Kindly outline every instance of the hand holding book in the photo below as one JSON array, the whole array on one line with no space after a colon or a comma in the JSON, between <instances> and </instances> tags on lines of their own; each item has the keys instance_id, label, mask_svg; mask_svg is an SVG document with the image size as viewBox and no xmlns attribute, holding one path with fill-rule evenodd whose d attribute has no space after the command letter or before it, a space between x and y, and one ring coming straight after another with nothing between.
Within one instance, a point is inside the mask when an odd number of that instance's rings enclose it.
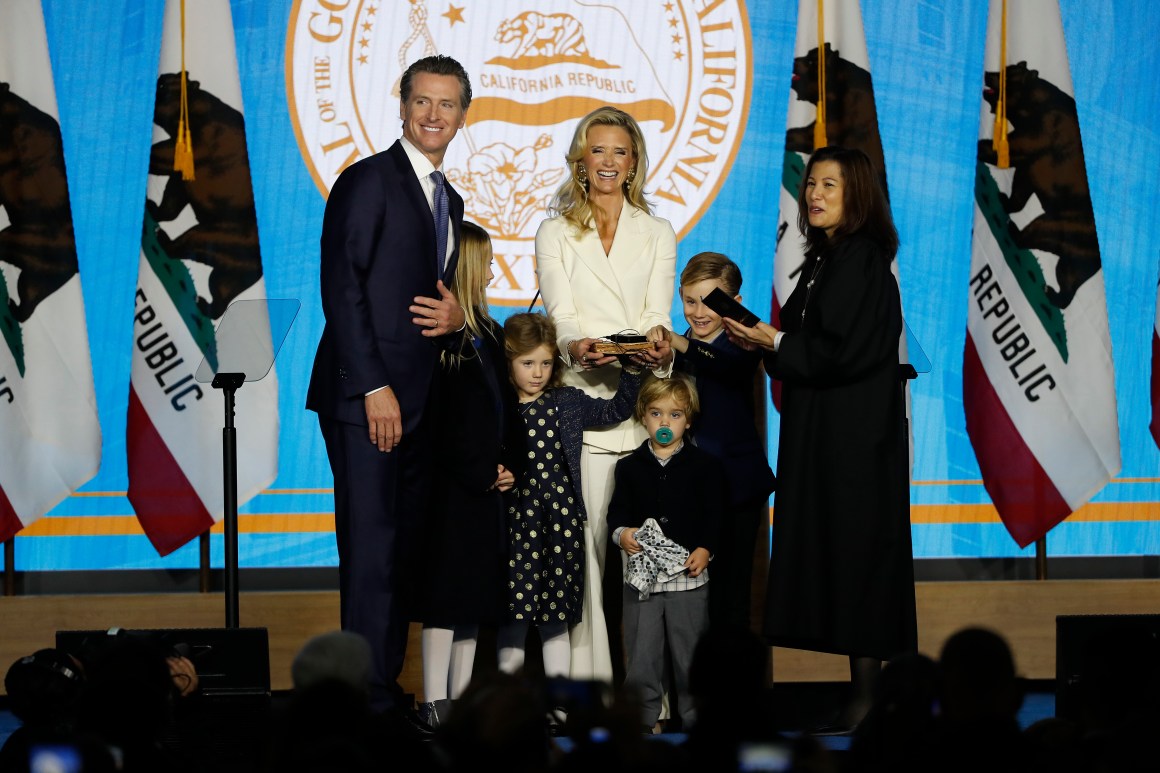
<instances>
[{"instance_id":1,"label":"hand holding book","mask_svg":"<svg viewBox=\"0 0 1160 773\"><path fill-rule=\"evenodd\" d=\"M747 327L755 327L760 320L757 315L746 308L736 300L718 287L701 299L707 306L720 316L724 318L732 319Z\"/></svg>"}]
</instances>

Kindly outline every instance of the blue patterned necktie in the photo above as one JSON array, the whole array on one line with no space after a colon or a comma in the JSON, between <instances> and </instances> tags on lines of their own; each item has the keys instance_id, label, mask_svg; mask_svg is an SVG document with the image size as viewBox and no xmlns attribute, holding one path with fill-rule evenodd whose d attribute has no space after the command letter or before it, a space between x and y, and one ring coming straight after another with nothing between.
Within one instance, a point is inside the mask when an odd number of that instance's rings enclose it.
<instances>
[{"instance_id":1,"label":"blue patterned necktie","mask_svg":"<svg viewBox=\"0 0 1160 773\"><path fill-rule=\"evenodd\" d=\"M435 185L434 193L433 214L436 238L436 255L437 277L442 278L446 256L449 220L449 204L444 175L438 171L433 171L430 176Z\"/></svg>"}]
</instances>

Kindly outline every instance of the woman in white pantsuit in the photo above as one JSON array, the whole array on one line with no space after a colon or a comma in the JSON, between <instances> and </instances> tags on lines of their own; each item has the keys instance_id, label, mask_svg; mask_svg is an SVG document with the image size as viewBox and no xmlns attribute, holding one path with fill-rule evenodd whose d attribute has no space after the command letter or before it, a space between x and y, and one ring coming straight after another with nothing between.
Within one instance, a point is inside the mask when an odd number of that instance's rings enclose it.
<instances>
[{"instance_id":1,"label":"woman in white pantsuit","mask_svg":"<svg viewBox=\"0 0 1160 773\"><path fill-rule=\"evenodd\" d=\"M550 207L551 216L540 225L536 238L537 277L546 311L557 327L559 349L567 366L564 381L594 396L608 398L616 392L618 356L597 353L595 340L619 333L645 333L660 325L669 328L676 270L676 235L669 221L653 216L643 193L648 165L643 135L635 119L620 109L604 106L589 114L579 122L566 157L570 175L557 191ZM584 431L581 490L589 518L584 528L587 560L583 621L572 628L572 679L613 680L612 651L619 653L619 608L605 618L602 581L609 538L606 519L615 462L645 440L644 430L630 419L620 424ZM630 355L662 378L671 373L672 351L663 337L653 335L653 347ZM616 637L610 650L610 634Z\"/></svg>"}]
</instances>

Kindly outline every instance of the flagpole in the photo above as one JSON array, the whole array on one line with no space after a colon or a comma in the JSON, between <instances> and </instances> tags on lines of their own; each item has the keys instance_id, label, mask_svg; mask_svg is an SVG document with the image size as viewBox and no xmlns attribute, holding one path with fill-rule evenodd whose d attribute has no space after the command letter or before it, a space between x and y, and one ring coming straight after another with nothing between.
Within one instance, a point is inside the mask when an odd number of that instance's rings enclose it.
<instances>
[{"instance_id":1,"label":"flagpole","mask_svg":"<svg viewBox=\"0 0 1160 773\"><path fill-rule=\"evenodd\" d=\"M1035 563L1036 569L1036 580L1047 580L1047 569L1046 540L1044 536L1035 541L1036 555Z\"/></svg>"}]
</instances>

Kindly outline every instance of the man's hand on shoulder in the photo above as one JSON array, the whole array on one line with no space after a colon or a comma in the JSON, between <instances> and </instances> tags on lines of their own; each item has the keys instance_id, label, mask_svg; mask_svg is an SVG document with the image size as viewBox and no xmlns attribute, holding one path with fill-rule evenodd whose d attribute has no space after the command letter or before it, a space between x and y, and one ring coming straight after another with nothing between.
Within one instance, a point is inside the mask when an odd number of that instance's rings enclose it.
<instances>
[{"instance_id":1,"label":"man's hand on shoulder","mask_svg":"<svg viewBox=\"0 0 1160 773\"><path fill-rule=\"evenodd\" d=\"M465 312L454 295L440 280L437 284L437 291L441 294L439 298L420 296L414 297L414 304L408 308L415 316L412 322L421 328L421 334L427 337L435 337L462 330L467 322Z\"/></svg>"}]
</instances>

